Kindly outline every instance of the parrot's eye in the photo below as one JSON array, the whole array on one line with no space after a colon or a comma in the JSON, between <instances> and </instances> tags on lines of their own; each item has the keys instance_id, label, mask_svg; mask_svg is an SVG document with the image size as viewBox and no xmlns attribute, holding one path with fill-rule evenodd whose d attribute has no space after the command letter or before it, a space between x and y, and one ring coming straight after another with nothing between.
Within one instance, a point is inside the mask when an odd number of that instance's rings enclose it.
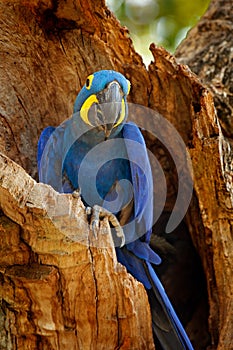
<instances>
[{"instance_id":1,"label":"parrot's eye","mask_svg":"<svg viewBox=\"0 0 233 350\"><path fill-rule=\"evenodd\" d=\"M86 84L87 89L90 85L90 80L91 79L87 78L86 83Z\"/></svg>"},{"instance_id":2,"label":"parrot's eye","mask_svg":"<svg viewBox=\"0 0 233 350\"><path fill-rule=\"evenodd\" d=\"M86 80L86 84L85 85L88 90L91 88L93 79L94 77L94 75L89 75Z\"/></svg>"}]
</instances>

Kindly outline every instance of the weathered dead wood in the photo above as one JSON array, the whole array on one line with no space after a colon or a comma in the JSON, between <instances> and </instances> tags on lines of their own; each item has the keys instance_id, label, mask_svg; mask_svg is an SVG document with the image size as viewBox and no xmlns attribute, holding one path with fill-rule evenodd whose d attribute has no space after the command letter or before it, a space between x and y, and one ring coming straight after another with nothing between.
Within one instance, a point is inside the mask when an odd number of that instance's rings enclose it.
<instances>
[{"instance_id":1,"label":"weathered dead wood","mask_svg":"<svg viewBox=\"0 0 233 350\"><path fill-rule=\"evenodd\" d=\"M208 113L194 123L196 131L191 152L193 160L194 171L196 175L195 188L200 210L202 221L204 225L206 241L206 246L204 250L203 241L198 242L198 249L203 251L202 255L206 265L205 271L209 270L210 274L207 279L209 287L210 305L210 325L212 336L219 349L233 349L232 327L233 323L233 294L232 273L233 269L232 206L232 154L232 121L233 101L232 96L233 82L232 78L233 72L232 58L233 42L232 36L233 24L232 20L233 12L232 1L220 1L213 0L208 10L195 28L190 31L185 41L181 44L176 53L179 61L187 64L197 74L212 93L216 110L215 120L209 118ZM211 105L207 102L207 107Z\"/></svg>"},{"instance_id":2,"label":"weathered dead wood","mask_svg":"<svg viewBox=\"0 0 233 350\"><path fill-rule=\"evenodd\" d=\"M153 348L150 327L150 317L145 293L141 285L132 279L116 261L115 254L110 235L103 234L108 228L108 223L103 221L98 238L101 248L94 247L83 206L80 200L68 195L59 195L47 186L36 183L18 164L36 179L36 145L41 130L48 125L57 125L71 114L75 96L89 74L100 69L116 69L130 79L132 88L129 101L156 109L173 124L182 136L191 154L194 172L194 196L186 221L193 242L201 258L207 282L209 309L205 298L199 299L187 327L196 349L204 349L208 343L208 327L211 337L212 349L232 349L232 239L231 230L232 203L230 128L225 128L231 118L220 119L221 103L217 103L218 117L215 112L211 93L187 67L180 64L163 49L151 46L154 61L147 70L133 48L126 29L122 27L101 1L35 1L24 0L6 2L2 0L0 4L0 82L1 86L0 111L0 151L16 162L1 155L0 203L4 214L0 218L1 228L1 288L2 298L0 318L0 348L5 349L63 349L67 347L75 349L98 349L105 348L138 349ZM145 132L147 144L163 165L168 184L168 194L165 210L171 212L177 192L175 167L161 145ZM198 52L193 60L193 68L203 79L208 69L196 71L194 62L200 62L197 67L202 67L202 49L198 51L197 45L209 48L206 41L198 40L213 23L218 27L219 21L214 21L217 12L211 6L205 17L206 22L201 31L194 31L195 49L188 50L190 42L182 44L180 52ZM217 99L222 99L226 91L219 86ZM230 62L219 59L217 67L222 64L220 71ZM57 211L51 211L51 203L58 203ZM216 101L216 89L209 86ZM191 60L182 60L192 66ZM172 135L167 135L172 144ZM216 40L210 50L215 49ZM230 79L227 86L230 92Z\"/></svg>"},{"instance_id":3,"label":"weathered dead wood","mask_svg":"<svg viewBox=\"0 0 233 350\"><path fill-rule=\"evenodd\" d=\"M117 346L122 349L154 349L151 328L147 326L151 321L146 292L141 284L134 280L116 260L115 250L107 220L102 221L97 239L90 232L86 217L85 209L80 199L74 198L70 195L57 194L50 186L36 183L23 169L8 158L1 154L0 161L1 183L0 191L1 207L5 215L1 221L1 255L0 259L1 273L1 336L0 341L1 349L65 349L112 349Z\"/></svg>"},{"instance_id":4,"label":"weathered dead wood","mask_svg":"<svg viewBox=\"0 0 233 350\"><path fill-rule=\"evenodd\" d=\"M232 252L233 244L231 232L232 208L231 200L232 190L230 173L231 165L231 154L229 146L224 138L214 107L214 102L211 94L191 72L185 66L177 64L173 57L160 48L151 47L155 60L149 67L152 74L152 84L156 92L151 95L151 105L155 107L174 124L186 142L191 156L194 175L194 198L187 216L188 227L201 258L206 276L209 298L210 315L209 320L209 328L211 333L213 348L218 345L218 349L233 348L232 327L233 308L232 289L232 264L233 259ZM174 175L169 173L171 184ZM170 206L175 201L169 201Z\"/></svg>"}]
</instances>

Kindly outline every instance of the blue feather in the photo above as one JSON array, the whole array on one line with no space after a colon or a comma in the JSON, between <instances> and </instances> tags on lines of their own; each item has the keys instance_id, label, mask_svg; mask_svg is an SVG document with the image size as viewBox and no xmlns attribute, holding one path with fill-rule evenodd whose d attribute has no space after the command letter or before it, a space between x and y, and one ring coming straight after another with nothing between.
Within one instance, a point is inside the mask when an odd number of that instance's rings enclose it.
<instances>
[{"instance_id":1,"label":"blue feather","mask_svg":"<svg viewBox=\"0 0 233 350\"><path fill-rule=\"evenodd\" d=\"M43 130L41 134L38 142L37 157L38 171L40 168L40 164L44 149L51 135L55 129L55 127L49 126Z\"/></svg>"}]
</instances>

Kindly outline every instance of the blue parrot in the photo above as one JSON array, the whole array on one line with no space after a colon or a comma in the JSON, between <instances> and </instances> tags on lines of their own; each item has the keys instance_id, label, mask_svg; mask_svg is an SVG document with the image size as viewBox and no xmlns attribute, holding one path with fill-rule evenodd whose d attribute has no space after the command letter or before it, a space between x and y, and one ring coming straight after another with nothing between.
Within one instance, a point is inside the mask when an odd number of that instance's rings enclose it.
<instances>
[{"instance_id":1,"label":"blue parrot","mask_svg":"<svg viewBox=\"0 0 233 350\"><path fill-rule=\"evenodd\" d=\"M153 221L153 186L151 169L144 139L139 129L134 123L126 122L128 114L127 96L130 88L130 83L123 75L118 72L110 70L102 70L88 76L85 84L77 96L74 105L73 116L56 128L50 126L43 130L39 140L37 157L39 177L39 181L51 185L57 192L80 194L90 216L91 226L95 234L100 219L105 216L109 218L112 228L118 261L126 267L127 271L143 284L147 292L151 308L153 334L162 349L194 349L169 300L163 287L152 266L160 264L161 259L149 246L151 232Z\"/></svg>"}]
</instances>

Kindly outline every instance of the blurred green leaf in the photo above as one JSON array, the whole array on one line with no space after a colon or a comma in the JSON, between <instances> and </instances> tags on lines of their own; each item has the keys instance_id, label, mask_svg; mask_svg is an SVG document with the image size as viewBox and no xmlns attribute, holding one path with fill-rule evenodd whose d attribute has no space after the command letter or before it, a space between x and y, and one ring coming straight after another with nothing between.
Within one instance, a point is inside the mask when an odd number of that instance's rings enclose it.
<instances>
[{"instance_id":1,"label":"blurred green leaf","mask_svg":"<svg viewBox=\"0 0 233 350\"><path fill-rule=\"evenodd\" d=\"M211 0L197 0L193 1L181 0L107 0L107 5L115 14L122 24L128 27L136 49L144 58L145 63L149 63L151 56L148 48L151 42L164 47L170 52L174 52L179 43L185 36L187 32L199 19L206 10Z\"/></svg>"}]
</instances>

